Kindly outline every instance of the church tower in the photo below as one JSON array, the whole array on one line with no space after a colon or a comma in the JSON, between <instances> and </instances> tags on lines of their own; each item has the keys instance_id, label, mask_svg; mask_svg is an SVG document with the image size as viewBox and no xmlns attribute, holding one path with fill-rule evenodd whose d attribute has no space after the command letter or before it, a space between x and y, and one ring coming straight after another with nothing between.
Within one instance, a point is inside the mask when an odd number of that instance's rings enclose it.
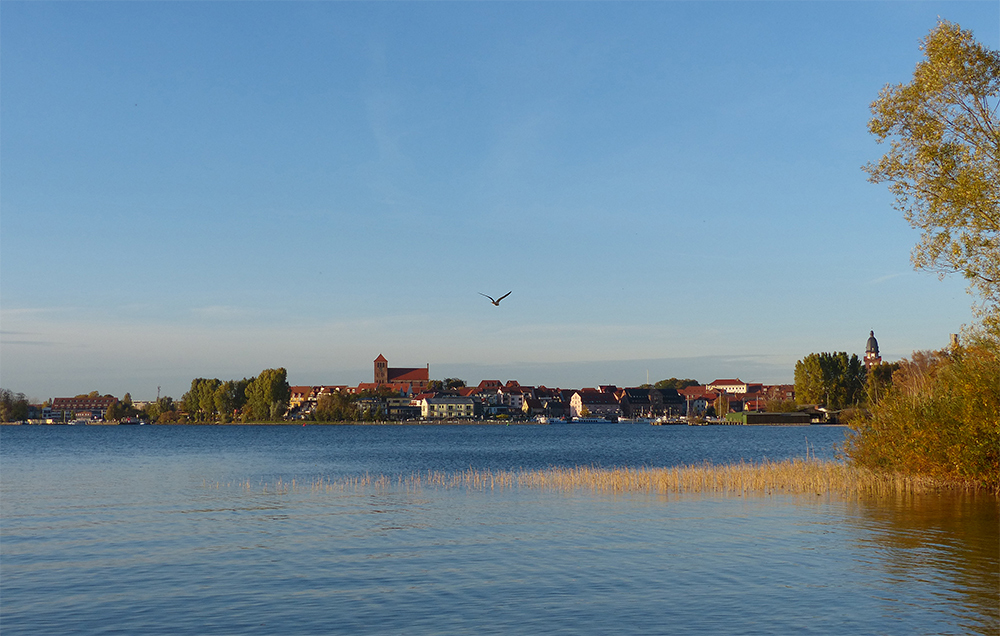
<instances>
[{"instance_id":1,"label":"church tower","mask_svg":"<svg viewBox=\"0 0 1000 636\"><path fill-rule=\"evenodd\" d=\"M864 362L866 369L873 365L881 363L881 358L879 355L879 346L872 330L865 349Z\"/></svg>"},{"instance_id":2,"label":"church tower","mask_svg":"<svg viewBox=\"0 0 1000 636\"><path fill-rule=\"evenodd\" d=\"M388 383L388 374L387 359L381 354L374 360L374 384L384 384Z\"/></svg>"}]
</instances>

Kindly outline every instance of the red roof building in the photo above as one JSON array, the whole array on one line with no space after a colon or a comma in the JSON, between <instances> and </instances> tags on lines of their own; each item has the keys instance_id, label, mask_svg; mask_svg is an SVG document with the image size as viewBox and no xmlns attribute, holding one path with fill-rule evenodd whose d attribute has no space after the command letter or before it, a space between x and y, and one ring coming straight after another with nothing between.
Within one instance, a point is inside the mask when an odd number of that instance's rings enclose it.
<instances>
[{"instance_id":1,"label":"red roof building","mask_svg":"<svg viewBox=\"0 0 1000 636\"><path fill-rule=\"evenodd\" d=\"M429 383L429 365L424 368L389 368L387 359L381 354L374 360L374 378L373 383L377 385L388 384L410 384L413 390L425 389Z\"/></svg>"},{"instance_id":2,"label":"red roof building","mask_svg":"<svg viewBox=\"0 0 1000 636\"><path fill-rule=\"evenodd\" d=\"M52 417L66 420L74 418L79 414L85 413L92 419L102 419L110 406L117 401L115 397L108 395L96 397L53 398L51 408Z\"/></svg>"},{"instance_id":3,"label":"red roof building","mask_svg":"<svg viewBox=\"0 0 1000 636\"><path fill-rule=\"evenodd\" d=\"M748 384L738 379L718 379L705 386L710 390L720 390L732 394L743 394L747 392Z\"/></svg>"}]
</instances>

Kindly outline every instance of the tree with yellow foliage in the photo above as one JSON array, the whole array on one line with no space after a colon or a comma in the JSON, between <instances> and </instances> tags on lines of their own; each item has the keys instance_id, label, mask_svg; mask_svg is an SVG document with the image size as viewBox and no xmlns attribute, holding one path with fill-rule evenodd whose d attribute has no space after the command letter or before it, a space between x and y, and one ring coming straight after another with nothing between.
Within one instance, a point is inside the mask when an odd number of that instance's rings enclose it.
<instances>
[{"instance_id":1,"label":"tree with yellow foliage","mask_svg":"<svg viewBox=\"0 0 1000 636\"><path fill-rule=\"evenodd\" d=\"M872 104L869 130L881 143L891 138L890 150L878 161L865 166L872 183L888 183L900 211L921 236L911 255L915 268L939 272L939 276L959 272L970 282L969 291L983 300L978 308L986 331L994 337L1000 336L1000 121L997 116L1000 99L1000 52L986 48L975 40L972 33L942 19L920 44L926 58L917 65L911 83L886 86Z\"/></svg>"}]
</instances>

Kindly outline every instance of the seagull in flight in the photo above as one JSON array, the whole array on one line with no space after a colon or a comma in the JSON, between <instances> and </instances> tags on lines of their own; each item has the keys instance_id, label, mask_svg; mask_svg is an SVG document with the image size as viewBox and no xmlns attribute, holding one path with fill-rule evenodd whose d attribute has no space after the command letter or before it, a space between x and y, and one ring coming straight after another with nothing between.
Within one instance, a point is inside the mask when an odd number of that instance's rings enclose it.
<instances>
[{"instance_id":1,"label":"seagull in flight","mask_svg":"<svg viewBox=\"0 0 1000 636\"><path fill-rule=\"evenodd\" d=\"M494 306L499 306L500 302L501 301L512 293L511 290L505 294L496 299L495 299L488 295L484 294L480 292L479 294L484 296L490 300Z\"/></svg>"}]
</instances>

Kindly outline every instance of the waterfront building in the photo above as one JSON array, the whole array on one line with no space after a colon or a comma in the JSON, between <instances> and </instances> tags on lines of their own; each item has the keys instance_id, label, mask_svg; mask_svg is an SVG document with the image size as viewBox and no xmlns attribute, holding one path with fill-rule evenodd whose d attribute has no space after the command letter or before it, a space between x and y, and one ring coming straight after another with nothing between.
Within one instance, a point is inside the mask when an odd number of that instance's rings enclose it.
<instances>
[{"instance_id":1,"label":"waterfront building","mask_svg":"<svg viewBox=\"0 0 1000 636\"><path fill-rule=\"evenodd\" d=\"M583 412L592 417L616 418L621 415L620 404L613 393L604 393L593 390L589 391L584 390L575 392L570 401L570 417L583 417Z\"/></svg>"},{"instance_id":2,"label":"waterfront building","mask_svg":"<svg viewBox=\"0 0 1000 636\"><path fill-rule=\"evenodd\" d=\"M664 388L660 389L655 389L654 392L659 394L660 398L656 406L659 410L654 412L654 414L673 415L681 415L686 413L685 404L685 399L678 390L670 388Z\"/></svg>"},{"instance_id":3,"label":"waterfront building","mask_svg":"<svg viewBox=\"0 0 1000 636\"><path fill-rule=\"evenodd\" d=\"M650 417L662 409L662 398L660 392L653 389L643 388L625 388L618 391L616 396L618 399L622 415L629 418Z\"/></svg>"},{"instance_id":4,"label":"waterfront building","mask_svg":"<svg viewBox=\"0 0 1000 636\"><path fill-rule=\"evenodd\" d=\"M686 387L678 390L678 392L685 402L684 410L684 414L690 416L697 415L701 415L707 412L708 407L714 403L722 392L715 390L709 390L705 385L698 385L696 386Z\"/></svg>"},{"instance_id":5,"label":"waterfront building","mask_svg":"<svg viewBox=\"0 0 1000 636\"><path fill-rule=\"evenodd\" d=\"M541 415L544 415L546 410L544 403L537 399L528 397L524 399L522 407L522 412L526 417L530 418Z\"/></svg>"},{"instance_id":6,"label":"waterfront building","mask_svg":"<svg viewBox=\"0 0 1000 636\"><path fill-rule=\"evenodd\" d=\"M468 419L475 416L475 402L472 398L464 397L436 397L421 399L421 416L425 419Z\"/></svg>"},{"instance_id":7,"label":"waterfront building","mask_svg":"<svg viewBox=\"0 0 1000 636\"><path fill-rule=\"evenodd\" d=\"M117 402L117 398L110 395L93 397L87 396L68 398L53 398L49 417L59 421L67 421L80 418L95 420L103 419L108 409L113 403Z\"/></svg>"}]
</instances>

